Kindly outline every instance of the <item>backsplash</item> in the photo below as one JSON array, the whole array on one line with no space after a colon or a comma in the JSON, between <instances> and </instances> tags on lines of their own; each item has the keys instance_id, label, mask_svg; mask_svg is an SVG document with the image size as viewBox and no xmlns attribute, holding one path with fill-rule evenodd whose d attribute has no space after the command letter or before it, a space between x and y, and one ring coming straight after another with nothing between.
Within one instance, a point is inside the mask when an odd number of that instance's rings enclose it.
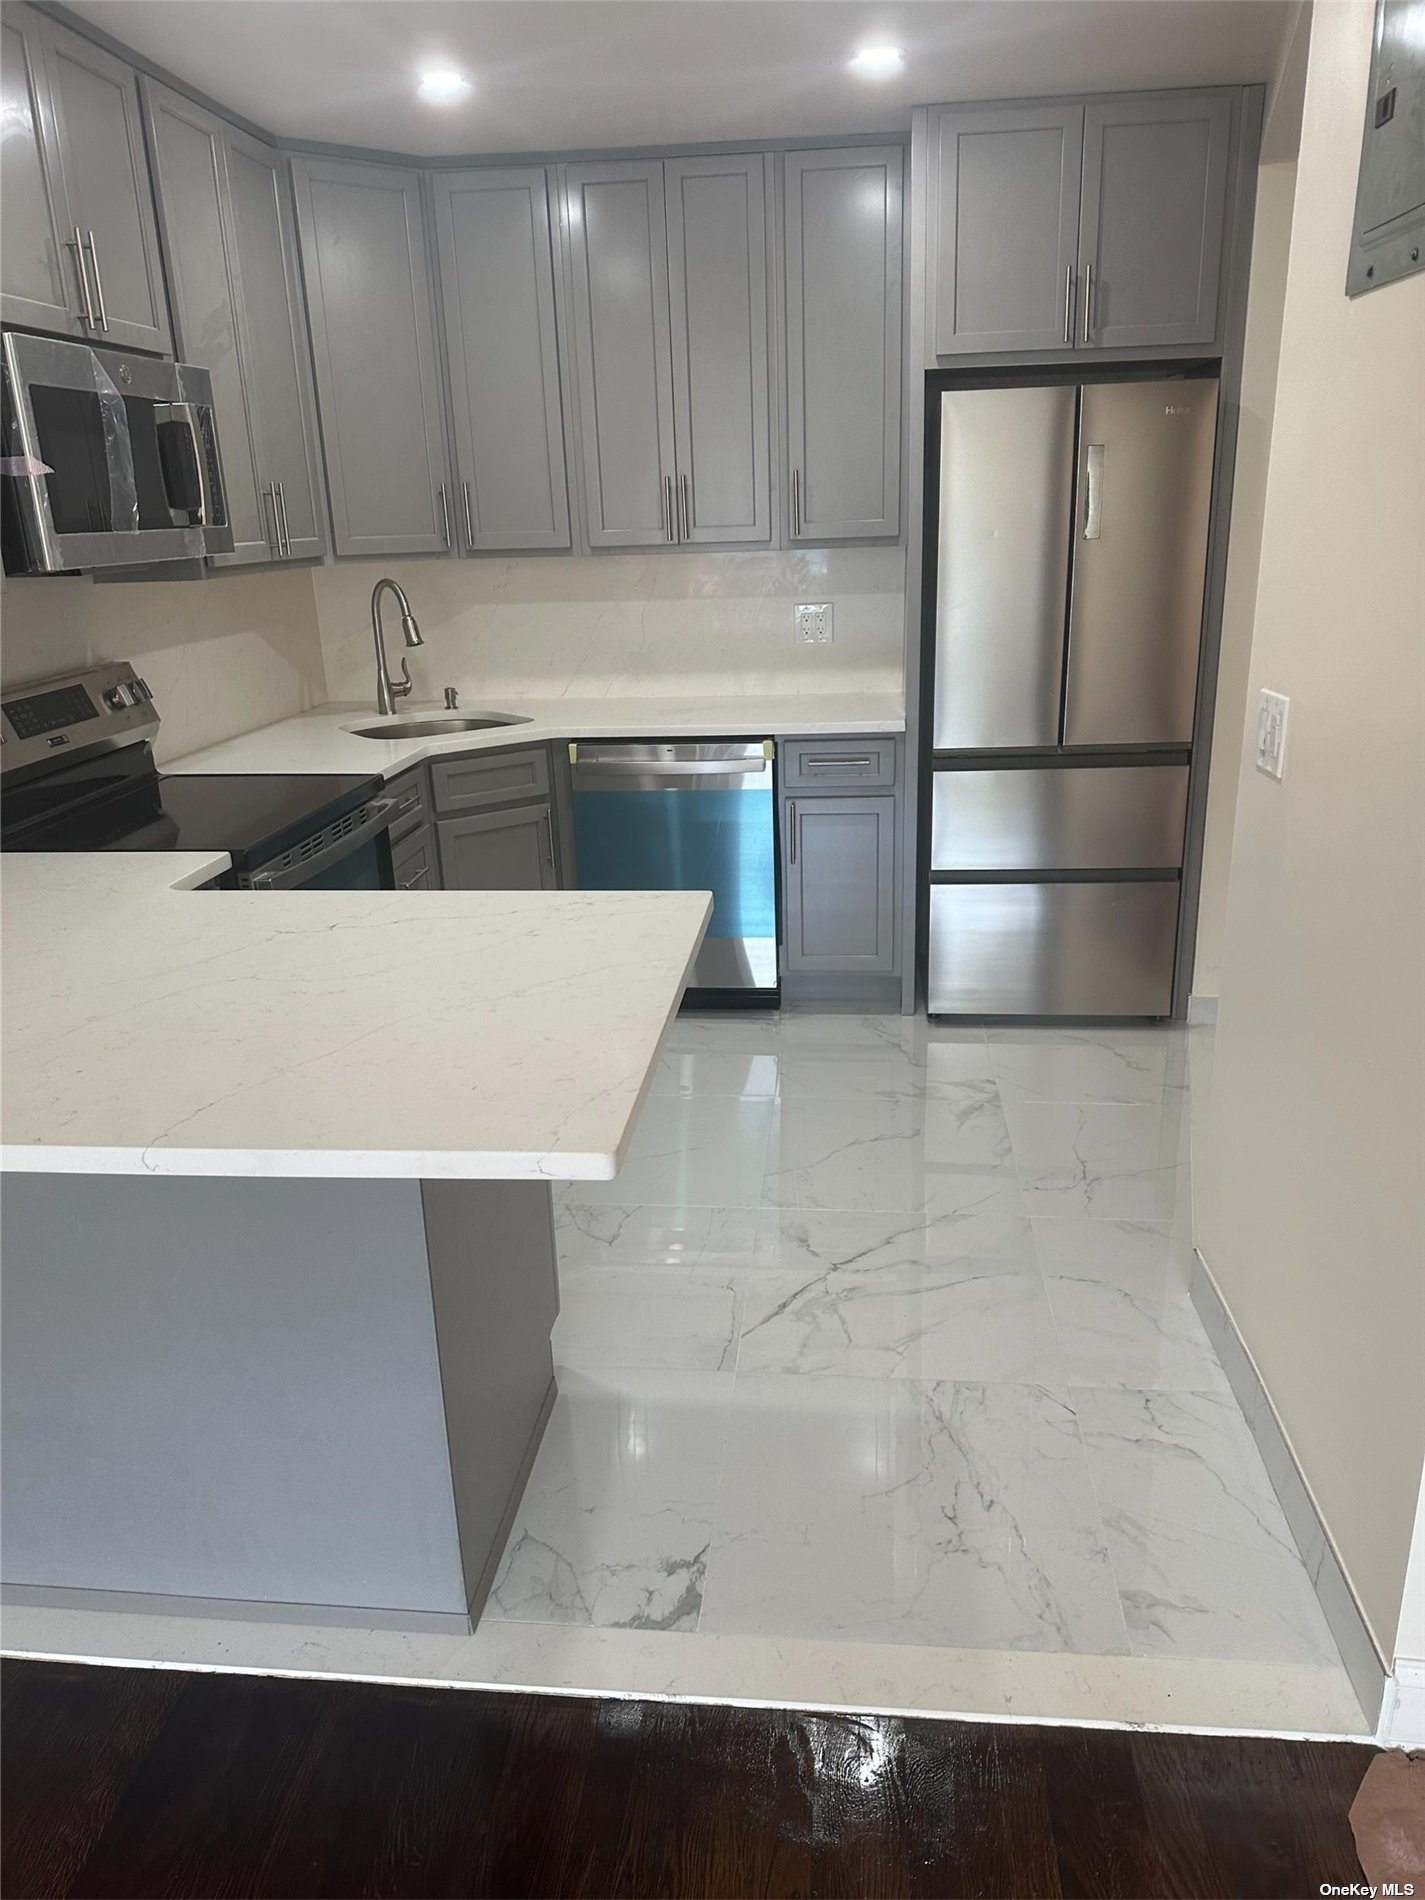
<instances>
[{"instance_id":1,"label":"backsplash","mask_svg":"<svg viewBox=\"0 0 1425 1900\"><path fill-rule=\"evenodd\" d=\"M220 572L200 581L97 583L71 576L5 580L3 589L0 679L6 686L78 668L102 659L129 659L153 689L163 720L155 751L160 762L314 707L327 698L310 574L296 571Z\"/></svg>"},{"instance_id":2,"label":"backsplash","mask_svg":"<svg viewBox=\"0 0 1425 1900\"><path fill-rule=\"evenodd\" d=\"M444 684L455 684L469 701L522 697L642 697L673 692L698 697L747 691L900 693L903 688L904 553L900 547L748 553L656 553L577 558L500 558L453 561L346 562L312 572L327 684L332 700L368 700L372 694L373 664L368 598L379 575L389 573L406 588L426 641L408 654L418 699L437 699ZM793 632L793 608L797 601L834 603L834 639L830 645L803 646ZM395 673L401 650L399 623L387 600L388 647Z\"/></svg>"}]
</instances>

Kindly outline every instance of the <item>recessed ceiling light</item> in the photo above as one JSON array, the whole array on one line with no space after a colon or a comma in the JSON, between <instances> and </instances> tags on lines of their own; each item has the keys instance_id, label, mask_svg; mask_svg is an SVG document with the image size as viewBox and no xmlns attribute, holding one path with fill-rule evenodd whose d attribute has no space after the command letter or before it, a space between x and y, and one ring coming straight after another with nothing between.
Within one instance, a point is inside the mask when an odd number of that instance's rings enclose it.
<instances>
[{"instance_id":1,"label":"recessed ceiling light","mask_svg":"<svg viewBox=\"0 0 1425 1900\"><path fill-rule=\"evenodd\" d=\"M905 56L903 48L887 45L871 45L858 50L849 63L853 70L867 77L884 78L896 73L904 64Z\"/></svg>"},{"instance_id":2,"label":"recessed ceiling light","mask_svg":"<svg viewBox=\"0 0 1425 1900\"><path fill-rule=\"evenodd\" d=\"M420 97L430 103L442 105L454 103L471 91L471 81L453 69L439 68L420 73L417 90Z\"/></svg>"}]
</instances>

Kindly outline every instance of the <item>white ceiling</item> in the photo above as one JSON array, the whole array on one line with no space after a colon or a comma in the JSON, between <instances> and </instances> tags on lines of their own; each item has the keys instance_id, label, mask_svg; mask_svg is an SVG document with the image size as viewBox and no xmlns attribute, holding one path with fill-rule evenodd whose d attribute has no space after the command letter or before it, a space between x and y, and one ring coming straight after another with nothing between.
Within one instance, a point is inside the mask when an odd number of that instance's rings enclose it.
<instances>
[{"instance_id":1,"label":"white ceiling","mask_svg":"<svg viewBox=\"0 0 1425 1900\"><path fill-rule=\"evenodd\" d=\"M561 150L903 130L914 102L1267 80L1294 5L1288 0L244 0L70 0L71 9L212 97L280 136L420 154ZM474 80L474 91L458 105L434 109L414 97L414 75L427 65L454 65ZM898 43L908 52L904 71L888 81L869 82L846 69L849 55L868 41Z\"/></svg>"}]
</instances>

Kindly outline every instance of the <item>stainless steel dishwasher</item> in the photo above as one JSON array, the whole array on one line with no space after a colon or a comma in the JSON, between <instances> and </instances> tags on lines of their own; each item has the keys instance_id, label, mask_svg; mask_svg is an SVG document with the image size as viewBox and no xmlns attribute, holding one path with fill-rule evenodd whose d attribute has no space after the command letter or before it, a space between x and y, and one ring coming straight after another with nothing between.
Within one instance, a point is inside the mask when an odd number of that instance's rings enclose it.
<instances>
[{"instance_id":1,"label":"stainless steel dishwasher","mask_svg":"<svg viewBox=\"0 0 1425 1900\"><path fill-rule=\"evenodd\" d=\"M597 890L709 890L713 895L713 913L690 979L690 1001L774 1003L778 998L773 742L769 740L720 743L580 742L570 747L579 887Z\"/></svg>"}]
</instances>

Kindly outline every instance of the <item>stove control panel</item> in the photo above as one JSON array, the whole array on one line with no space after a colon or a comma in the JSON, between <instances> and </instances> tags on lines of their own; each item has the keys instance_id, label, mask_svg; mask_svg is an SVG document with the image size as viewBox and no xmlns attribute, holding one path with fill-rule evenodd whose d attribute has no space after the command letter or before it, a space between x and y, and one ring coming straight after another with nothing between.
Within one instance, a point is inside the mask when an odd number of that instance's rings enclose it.
<instances>
[{"instance_id":1,"label":"stove control panel","mask_svg":"<svg viewBox=\"0 0 1425 1900\"><path fill-rule=\"evenodd\" d=\"M128 662L106 662L89 669L9 688L0 697L0 778L32 777L93 753L151 741L160 724L151 690Z\"/></svg>"}]
</instances>

